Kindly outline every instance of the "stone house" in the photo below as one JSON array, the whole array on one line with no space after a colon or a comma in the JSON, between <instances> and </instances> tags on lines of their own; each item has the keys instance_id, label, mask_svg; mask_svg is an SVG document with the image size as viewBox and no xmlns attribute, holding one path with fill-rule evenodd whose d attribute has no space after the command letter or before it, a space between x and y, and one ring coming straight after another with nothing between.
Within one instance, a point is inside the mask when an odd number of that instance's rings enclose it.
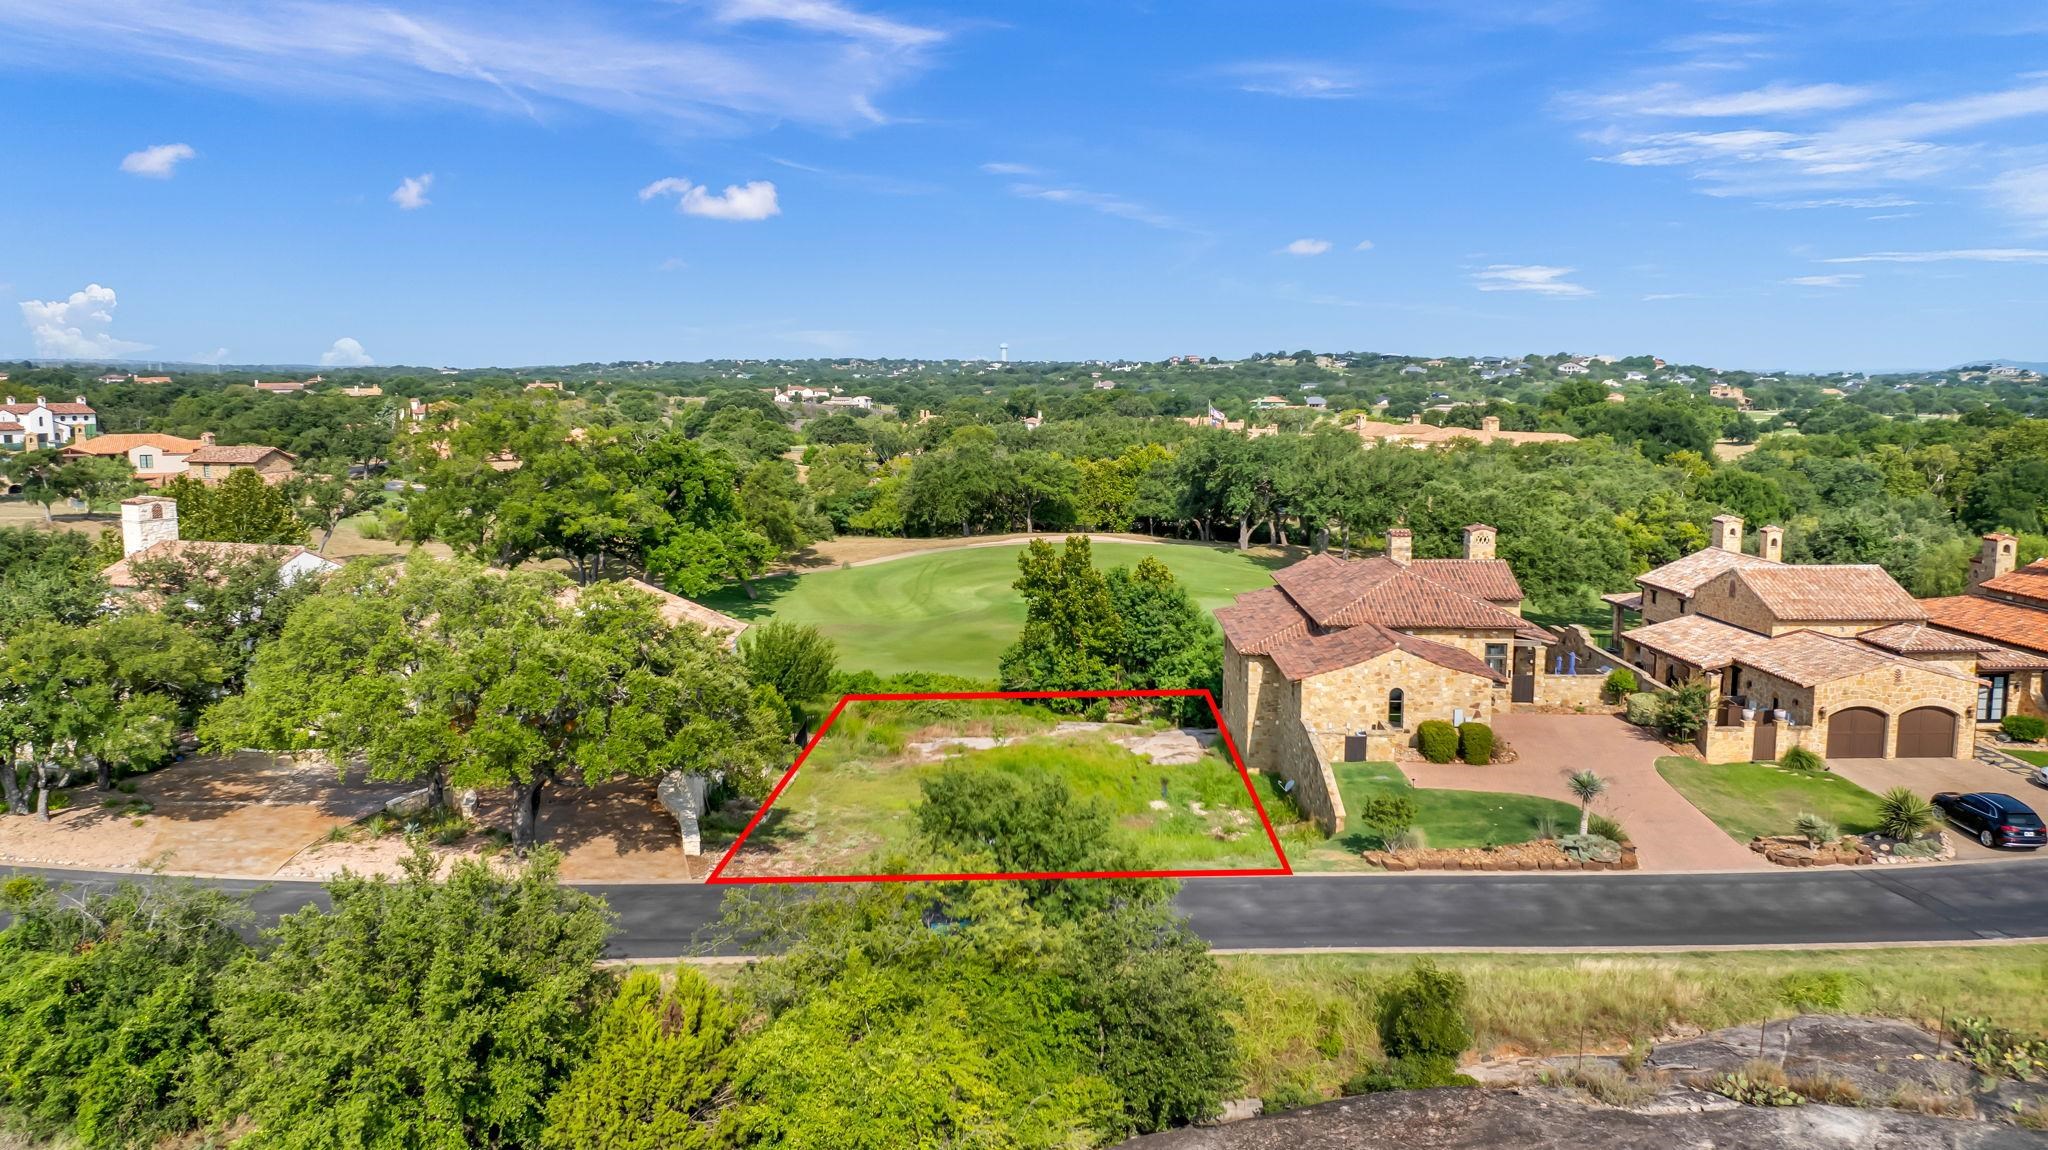
<instances>
[{"instance_id":1,"label":"stone house","mask_svg":"<svg viewBox=\"0 0 2048 1150\"><path fill-rule=\"evenodd\" d=\"M1797 745L1829 758L1967 757L1971 751L1986 673L1994 669L2048 668L2043 658L1944 628L1881 568L1874 565L1798 565L1782 561L1783 529L1770 525L1758 531L1757 553L1744 552L1742 520L1727 514L1713 520L1712 545L1638 577L1638 591L1605 596L1613 609L1619 655L1651 682L1671 686L1703 678L1713 685L1715 701L1698 744L1710 763L1773 759Z\"/></svg>"},{"instance_id":2,"label":"stone house","mask_svg":"<svg viewBox=\"0 0 2048 1150\"><path fill-rule=\"evenodd\" d=\"M209 432L197 440L161 433L145 432L141 433L116 433L73 440L60 454L67 459L89 457L116 458L125 460L133 470L137 479L152 487L186 471L188 458L199 449L213 445L213 436Z\"/></svg>"},{"instance_id":3,"label":"stone house","mask_svg":"<svg viewBox=\"0 0 2048 1150\"><path fill-rule=\"evenodd\" d=\"M2016 568L2017 539L2007 533L1984 535L1979 555L1972 562L1967 594L1919 601L1934 626L1951 635L1977 640L2008 655L1980 660L1977 671L1983 682L1976 719L1982 724L1997 724L2008 712L2048 717L2048 648L2048 558Z\"/></svg>"},{"instance_id":4,"label":"stone house","mask_svg":"<svg viewBox=\"0 0 2048 1150\"><path fill-rule=\"evenodd\" d=\"M132 597L143 590L132 565L156 560L201 555L236 559L252 557L274 559L280 564L281 579L287 583L341 569L339 564L301 546L186 540L181 539L176 500L157 496L143 496L125 499L121 505L123 558L102 570L102 576L115 593Z\"/></svg>"},{"instance_id":5,"label":"stone house","mask_svg":"<svg viewBox=\"0 0 2048 1150\"><path fill-rule=\"evenodd\" d=\"M1496 530L1475 523L1464 528L1464 554L1458 558L1414 558L1408 529L1390 529L1386 554L1348 560L1323 552L1274 573L1275 586L1243 594L1216 613L1225 635L1222 714L1247 766L1288 780L1301 807L1329 831L1342 825L1344 814L1330 763L1393 758L1424 720L1488 722L1513 704L1582 703L1595 698L1606 666L1586 666L1586 674L1559 674L1576 657L1549 654L1560 638L1522 618L1523 592L1509 564L1495 557Z\"/></svg>"},{"instance_id":6,"label":"stone house","mask_svg":"<svg viewBox=\"0 0 2048 1150\"><path fill-rule=\"evenodd\" d=\"M253 470L269 485L283 483L295 474L296 456L277 448L260 445L221 446L209 444L188 455L185 460L187 473L210 485L219 483L236 471Z\"/></svg>"}]
</instances>

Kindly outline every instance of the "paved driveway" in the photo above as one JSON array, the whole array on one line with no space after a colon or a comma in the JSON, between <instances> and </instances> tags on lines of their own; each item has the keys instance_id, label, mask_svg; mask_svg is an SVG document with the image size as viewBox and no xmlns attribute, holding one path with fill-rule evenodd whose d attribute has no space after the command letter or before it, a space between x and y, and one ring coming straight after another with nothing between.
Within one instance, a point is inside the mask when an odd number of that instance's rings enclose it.
<instances>
[{"instance_id":1,"label":"paved driveway","mask_svg":"<svg viewBox=\"0 0 2048 1150\"><path fill-rule=\"evenodd\" d=\"M1595 810L1621 823L1636 843L1641 869L1660 872L1774 869L1758 855L1733 840L1657 774L1654 761L1667 752L1661 742L1613 715L1498 714L1493 725L1498 735L1510 742L1518 754L1517 762L1479 767L1462 764L1401 763L1401 767L1416 786L1539 795L1577 804L1565 780L1579 770L1592 769L1610 782L1607 793L1595 803Z\"/></svg>"},{"instance_id":2,"label":"paved driveway","mask_svg":"<svg viewBox=\"0 0 2048 1150\"><path fill-rule=\"evenodd\" d=\"M2030 785L2022 775L1973 759L1900 758L1896 759L1831 759L1828 766L1836 773L1877 795L1895 786L1906 786L1924 797L1940 791L1984 791L2014 795L2038 811L2048 810L2048 790ZM2048 850L2018 851L1984 847L1964 833L1949 826L1950 837L1957 842L1957 859L1966 860L2048 858Z\"/></svg>"}]
</instances>

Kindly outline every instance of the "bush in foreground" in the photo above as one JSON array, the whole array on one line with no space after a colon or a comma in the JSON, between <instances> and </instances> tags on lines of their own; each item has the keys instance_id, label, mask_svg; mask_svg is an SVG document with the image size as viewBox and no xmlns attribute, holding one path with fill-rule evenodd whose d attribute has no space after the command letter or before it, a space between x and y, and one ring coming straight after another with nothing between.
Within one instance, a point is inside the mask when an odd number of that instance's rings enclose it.
<instances>
[{"instance_id":1,"label":"bush in foreground","mask_svg":"<svg viewBox=\"0 0 2048 1150\"><path fill-rule=\"evenodd\" d=\"M1602 691L1603 700L1609 703L1619 702L1636 693L1638 689L1638 680L1633 671L1627 668L1615 668L1609 672L1604 681Z\"/></svg>"},{"instance_id":2,"label":"bush in foreground","mask_svg":"<svg viewBox=\"0 0 2048 1150\"><path fill-rule=\"evenodd\" d=\"M729 1091L734 1055L733 1043L742 1018L736 1009L694 969L678 968L668 988L655 972L637 972L627 977L618 993L596 1022L588 1055L549 1101L542 1145L546 1150L711 1150L722 1145L717 1122Z\"/></svg>"},{"instance_id":3,"label":"bush in foreground","mask_svg":"<svg viewBox=\"0 0 2048 1150\"><path fill-rule=\"evenodd\" d=\"M1485 765L1491 761L1495 743L1493 730L1489 725L1477 722L1467 722L1458 727L1460 757L1469 765Z\"/></svg>"},{"instance_id":4,"label":"bush in foreground","mask_svg":"<svg viewBox=\"0 0 2048 1150\"><path fill-rule=\"evenodd\" d=\"M1464 977L1425 961L1412 967L1380 996L1377 1022L1380 1044L1387 1061L1356 1079L1351 1088L1363 1092L1473 1084L1474 1080L1457 1072L1458 1057L1472 1045L1473 1037L1464 1017L1467 989Z\"/></svg>"},{"instance_id":5,"label":"bush in foreground","mask_svg":"<svg viewBox=\"0 0 2048 1150\"><path fill-rule=\"evenodd\" d=\"M2035 742L2048 735L2048 720L2040 717L2015 713L2006 715L2000 722L2001 732L2008 738L2018 741Z\"/></svg>"},{"instance_id":6,"label":"bush in foreground","mask_svg":"<svg viewBox=\"0 0 2048 1150\"><path fill-rule=\"evenodd\" d=\"M1784 769L1805 772L1819 772L1827 770L1826 762L1820 755L1806 748L1795 746L1785 751L1778 760L1778 765Z\"/></svg>"},{"instance_id":7,"label":"bush in foreground","mask_svg":"<svg viewBox=\"0 0 2048 1150\"><path fill-rule=\"evenodd\" d=\"M1434 763L1448 763L1458 756L1458 729L1449 722L1441 720L1427 720L1418 725L1417 736L1417 745L1420 752L1427 761Z\"/></svg>"}]
</instances>

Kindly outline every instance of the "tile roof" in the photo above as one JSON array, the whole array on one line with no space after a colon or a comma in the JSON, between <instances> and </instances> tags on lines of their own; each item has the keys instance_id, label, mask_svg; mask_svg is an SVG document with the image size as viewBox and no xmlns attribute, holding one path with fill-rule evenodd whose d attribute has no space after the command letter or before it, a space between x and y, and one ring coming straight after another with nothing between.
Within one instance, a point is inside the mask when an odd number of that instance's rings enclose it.
<instances>
[{"instance_id":1,"label":"tile roof","mask_svg":"<svg viewBox=\"0 0 2048 1150\"><path fill-rule=\"evenodd\" d=\"M1971 655L1999 650L1997 645L1987 640L1941 629L1922 622L1908 622L1895 624L1858 633L1855 637L1860 641L1903 655Z\"/></svg>"},{"instance_id":2,"label":"tile roof","mask_svg":"<svg viewBox=\"0 0 2048 1150\"><path fill-rule=\"evenodd\" d=\"M1509 563L1498 559L1430 558L1412 560L1409 568L1437 582L1475 597L1498 603L1520 603L1525 597Z\"/></svg>"},{"instance_id":3,"label":"tile roof","mask_svg":"<svg viewBox=\"0 0 2048 1150\"><path fill-rule=\"evenodd\" d=\"M1978 593L2033 601L2043 606L2048 606L2048 559L2041 559L2000 576L1984 581L1978 589Z\"/></svg>"},{"instance_id":4,"label":"tile roof","mask_svg":"<svg viewBox=\"0 0 2048 1150\"><path fill-rule=\"evenodd\" d=\"M1737 567L1746 568L1777 565L1774 561L1750 554L1713 547L1708 547L1661 566L1637 577L1637 583L1674 592L1683 596L1690 596L1701 586L1723 572Z\"/></svg>"},{"instance_id":5,"label":"tile roof","mask_svg":"<svg viewBox=\"0 0 2048 1150\"><path fill-rule=\"evenodd\" d=\"M1349 667L1397 650L1451 670L1479 677L1495 683L1506 683L1506 678L1492 670L1483 660L1460 648L1408 635L1378 624L1367 623L1318 636L1303 638L1277 646L1270 653L1277 668L1289 679L1297 680Z\"/></svg>"},{"instance_id":6,"label":"tile roof","mask_svg":"<svg viewBox=\"0 0 2048 1150\"><path fill-rule=\"evenodd\" d=\"M656 598L658 613L672 628L688 622L716 636L723 636L728 644L736 643L739 636L750 624L638 579L626 578L621 583ZM573 606L583 588L572 584L556 596L560 603Z\"/></svg>"},{"instance_id":7,"label":"tile roof","mask_svg":"<svg viewBox=\"0 0 2048 1150\"><path fill-rule=\"evenodd\" d=\"M1919 661L1895 655L1858 640L1807 630L1786 633L1742 654L1736 662L1803 686L1813 686L1889 666L1975 682L1975 676L1954 671L1938 663Z\"/></svg>"},{"instance_id":8,"label":"tile roof","mask_svg":"<svg viewBox=\"0 0 2048 1150\"><path fill-rule=\"evenodd\" d=\"M1404 629L1511 630L1542 642L1555 639L1477 591L1500 595L1521 590L1503 561L1438 560L1407 567L1381 555L1345 561L1323 552L1274 573L1275 582L1316 625L1341 628L1371 622Z\"/></svg>"},{"instance_id":9,"label":"tile roof","mask_svg":"<svg viewBox=\"0 0 2048 1150\"><path fill-rule=\"evenodd\" d=\"M1216 615L1227 639L1235 650L1247 654L1264 654L1276 645L1308 637L1310 633L1310 620L1284 592L1276 588L1264 588L1237 596L1233 605L1216 610Z\"/></svg>"},{"instance_id":10,"label":"tile roof","mask_svg":"<svg viewBox=\"0 0 2048 1150\"><path fill-rule=\"evenodd\" d=\"M1601 596L1602 601L1621 607L1626 610L1640 611L1642 606L1642 592L1617 592L1606 594Z\"/></svg>"},{"instance_id":11,"label":"tile roof","mask_svg":"<svg viewBox=\"0 0 2048 1150\"><path fill-rule=\"evenodd\" d=\"M1769 642L1766 637L1743 628L1701 615L1688 615L1624 631L1621 636L1634 643L1704 670L1718 670Z\"/></svg>"},{"instance_id":12,"label":"tile roof","mask_svg":"<svg viewBox=\"0 0 2048 1150\"><path fill-rule=\"evenodd\" d=\"M1868 620L1915 621L1928 617L1918 604L1887 572L1877 565L1772 565L1739 568L1736 575L1781 622L1834 622Z\"/></svg>"},{"instance_id":13,"label":"tile roof","mask_svg":"<svg viewBox=\"0 0 2048 1150\"><path fill-rule=\"evenodd\" d=\"M2048 653L2048 611L1973 595L1920 600L1919 605L1931 621L1944 628L1989 639L2028 651Z\"/></svg>"},{"instance_id":14,"label":"tile roof","mask_svg":"<svg viewBox=\"0 0 2048 1150\"><path fill-rule=\"evenodd\" d=\"M46 403L40 405L55 414L96 414L95 410L88 404L72 402ZM18 415L28 414L37 410L39 405L34 403L15 403L0 405L0 412Z\"/></svg>"},{"instance_id":15,"label":"tile roof","mask_svg":"<svg viewBox=\"0 0 2048 1150\"><path fill-rule=\"evenodd\" d=\"M107 456L121 455L136 447L152 447L168 453L186 453L199 449L202 445L201 441L162 433L115 433L74 440L64 449L64 454Z\"/></svg>"},{"instance_id":16,"label":"tile roof","mask_svg":"<svg viewBox=\"0 0 2048 1150\"><path fill-rule=\"evenodd\" d=\"M263 445L213 445L203 447L193 452L187 459L187 464L253 464L261 462L273 453L289 461L294 461L296 457L280 449Z\"/></svg>"},{"instance_id":17,"label":"tile roof","mask_svg":"<svg viewBox=\"0 0 2048 1150\"><path fill-rule=\"evenodd\" d=\"M132 571L131 565L150 561L188 556L225 559L238 558L270 558L282 563L308 552L306 548L295 546L171 539L157 542L103 569L102 574L110 586L119 589L130 589L140 586ZM123 502L151 502L149 496ZM325 559L330 566L339 566Z\"/></svg>"}]
</instances>

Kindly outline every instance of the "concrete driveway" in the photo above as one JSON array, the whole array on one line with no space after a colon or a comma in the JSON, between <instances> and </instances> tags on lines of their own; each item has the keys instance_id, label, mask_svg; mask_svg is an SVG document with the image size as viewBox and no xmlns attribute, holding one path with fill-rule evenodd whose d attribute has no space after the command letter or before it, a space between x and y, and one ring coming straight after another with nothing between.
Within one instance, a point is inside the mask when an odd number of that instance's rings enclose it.
<instances>
[{"instance_id":1,"label":"concrete driveway","mask_svg":"<svg viewBox=\"0 0 2048 1150\"><path fill-rule=\"evenodd\" d=\"M2037 811L2048 811L2048 790L2031 785L2022 775L1974 759L1901 758L1895 759L1829 759L1829 767L1837 774L1877 795L1897 786L1906 786L1924 797L1941 791L2005 793L2019 798ZM2048 859L2048 850L2022 851L1984 847L1964 833L1950 827L1950 837L1956 841L1958 860L2018 859Z\"/></svg>"},{"instance_id":2,"label":"concrete driveway","mask_svg":"<svg viewBox=\"0 0 2048 1150\"><path fill-rule=\"evenodd\" d=\"M1577 804L1565 781L1576 771L1591 769L1608 781L1608 790L1594 805L1594 810L1621 823L1637 846L1640 866L1645 871L1666 872L1775 869L1760 856L1732 839L1666 782L1655 770L1655 759L1669 752L1660 741L1611 714L1571 715L1513 713L1497 715L1493 729L1518 752L1517 762L1484 766L1406 762L1399 764L1414 786L1537 795Z\"/></svg>"}]
</instances>

